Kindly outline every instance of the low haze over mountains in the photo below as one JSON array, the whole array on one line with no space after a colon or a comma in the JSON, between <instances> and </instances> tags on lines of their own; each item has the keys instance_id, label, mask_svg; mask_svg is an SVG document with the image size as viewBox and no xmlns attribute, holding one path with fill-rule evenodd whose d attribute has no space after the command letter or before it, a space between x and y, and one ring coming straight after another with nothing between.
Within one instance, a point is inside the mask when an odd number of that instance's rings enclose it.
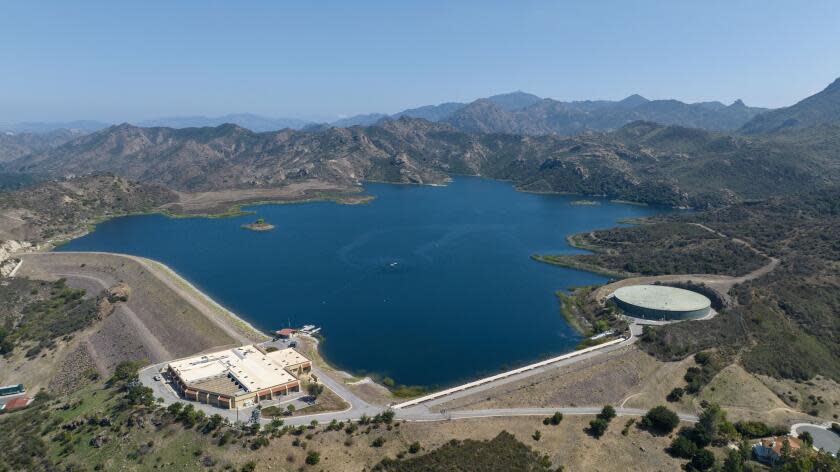
<instances>
[{"instance_id":1,"label":"low haze over mountains","mask_svg":"<svg viewBox=\"0 0 840 472\"><path fill-rule=\"evenodd\" d=\"M330 126L334 127L369 126L388 118L407 117L446 122L463 131L569 135L587 131L604 131L616 129L633 121L641 120L721 131L736 129L766 109L749 107L738 101L729 106L716 102L688 104L675 100L648 100L636 94L619 101L598 100L594 101L562 102L518 91L512 93L497 95L467 103L452 102L409 109L393 114L371 113L342 118L329 123L318 123L292 118L273 118L247 113L226 115L217 117L197 116L169 117L133 122L136 126L182 128L215 126L231 123L257 132ZM38 133L64 129L92 132L108 127L107 123L92 121L50 123L23 123L0 126L0 130L19 133L26 132Z\"/></svg>"},{"instance_id":2,"label":"low haze over mountains","mask_svg":"<svg viewBox=\"0 0 840 472\"><path fill-rule=\"evenodd\" d=\"M42 152L65 143L76 137L83 135L85 132L63 128L47 132L26 132L20 133L4 132L0 132L0 162L9 161L33 153Z\"/></svg>"},{"instance_id":3,"label":"low haze over mountains","mask_svg":"<svg viewBox=\"0 0 840 472\"><path fill-rule=\"evenodd\" d=\"M748 107L740 100L728 106L718 102L688 104L675 100L648 100L638 95L633 95L621 101L592 101L562 102L522 92L515 92L490 97L469 103L449 103L406 110L390 116L395 119L404 116L448 123L461 131L476 132L495 132L538 135L545 134L571 135L589 131L605 131L617 129L628 123L641 120L721 131L736 129L767 109ZM386 116L374 114L348 118L339 122L340 126L374 124Z\"/></svg>"},{"instance_id":4,"label":"low haze over mountains","mask_svg":"<svg viewBox=\"0 0 840 472\"><path fill-rule=\"evenodd\" d=\"M258 132L279 130L288 128L299 129L311 123L304 120L289 118L271 118L253 114L244 113L242 114L231 114L218 117L193 116L171 117L142 121L136 124L143 127L162 127L181 128L217 126L227 123L231 123Z\"/></svg>"},{"instance_id":5,"label":"low haze over mountains","mask_svg":"<svg viewBox=\"0 0 840 472\"><path fill-rule=\"evenodd\" d=\"M248 122L257 130L284 124L286 129L257 132L234 123L211 127L141 127L128 124L113 126L84 136L64 131L45 136L6 134L0 142L2 173L57 178L108 172L143 182L151 182L184 191L274 187L305 180L321 180L350 188L368 180L415 183L441 183L453 172L511 180L521 189L545 192L571 192L677 206L708 207L840 183L838 81L821 92L787 108L763 113L738 101L728 106L717 102L689 104L671 100L650 101L636 94L620 101L559 102L520 92L490 97L467 104L450 103L407 110L392 117L375 115L364 118L375 125L340 127L308 125L300 121L268 120L251 114L225 117ZM183 125L205 123L204 118L178 118L159 122ZM750 136L741 137L732 130L739 129Z\"/></svg>"}]
</instances>

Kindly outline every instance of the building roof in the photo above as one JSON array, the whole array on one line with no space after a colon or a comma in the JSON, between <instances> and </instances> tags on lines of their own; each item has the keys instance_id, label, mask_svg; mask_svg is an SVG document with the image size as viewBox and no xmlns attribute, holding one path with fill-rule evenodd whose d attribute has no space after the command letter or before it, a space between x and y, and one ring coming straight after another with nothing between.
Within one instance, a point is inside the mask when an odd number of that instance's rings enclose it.
<instances>
[{"instance_id":1,"label":"building roof","mask_svg":"<svg viewBox=\"0 0 840 472\"><path fill-rule=\"evenodd\" d=\"M21 393L25 391L23 384L15 384L13 385L9 385L0 387L0 395L10 395L12 394Z\"/></svg>"},{"instance_id":2,"label":"building roof","mask_svg":"<svg viewBox=\"0 0 840 472\"><path fill-rule=\"evenodd\" d=\"M244 346L180 360L170 363L169 367L173 369L183 382L192 387L208 391L232 395L260 390L295 381L295 377L285 370L285 366L278 363L252 346Z\"/></svg>"},{"instance_id":3,"label":"building roof","mask_svg":"<svg viewBox=\"0 0 840 472\"><path fill-rule=\"evenodd\" d=\"M700 310L710 308L711 304L710 300L703 295L692 291L673 287L658 285L633 285L619 288L612 295L625 303L636 306L655 310L681 312Z\"/></svg>"},{"instance_id":4,"label":"building roof","mask_svg":"<svg viewBox=\"0 0 840 472\"><path fill-rule=\"evenodd\" d=\"M294 334L295 330L290 328L285 328L277 331L276 330L276 334L283 336L289 336L293 334Z\"/></svg>"},{"instance_id":5,"label":"building roof","mask_svg":"<svg viewBox=\"0 0 840 472\"><path fill-rule=\"evenodd\" d=\"M781 437L774 437L764 438L760 440L761 446L773 450L775 453L780 455L785 439L789 442L791 452L800 449L802 444L800 439L790 436L785 436Z\"/></svg>"},{"instance_id":6,"label":"building roof","mask_svg":"<svg viewBox=\"0 0 840 472\"><path fill-rule=\"evenodd\" d=\"M267 356L274 362L285 368L310 361L308 359L292 348L284 349L268 353Z\"/></svg>"},{"instance_id":7,"label":"building roof","mask_svg":"<svg viewBox=\"0 0 840 472\"><path fill-rule=\"evenodd\" d=\"M3 406L6 411L10 411L26 407L32 401L29 397L25 396L20 396L12 399L6 402Z\"/></svg>"}]
</instances>

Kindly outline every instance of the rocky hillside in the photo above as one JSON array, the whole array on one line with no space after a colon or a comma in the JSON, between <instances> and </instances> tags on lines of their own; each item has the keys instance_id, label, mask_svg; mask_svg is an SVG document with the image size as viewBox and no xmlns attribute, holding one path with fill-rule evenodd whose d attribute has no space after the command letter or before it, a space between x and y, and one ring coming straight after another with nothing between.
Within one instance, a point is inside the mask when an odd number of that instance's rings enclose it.
<instances>
[{"instance_id":1,"label":"rocky hillside","mask_svg":"<svg viewBox=\"0 0 840 472\"><path fill-rule=\"evenodd\" d=\"M461 131L472 132L540 135L547 134L556 134L568 136L593 131L611 131L635 121L650 121L662 124L699 128L717 131L727 131L736 129L767 109L747 107L740 99L728 106L718 102L706 102L689 104L675 100L649 100L637 94L632 95L620 101L594 100L564 102L545 98L519 91L479 99L469 103L452 102L409 109L389 116L381 114L359 115L331 123L332 127L369 126L387 118L396 119L403 117L418 118L436 122L446 122Z\"/></svg>"},{"instance_id":2,"label":"rocky hillside","mask_svg":"<svg viewBox=\"0 0 840 472\"><path fill-rule=\"evenodd\" d=\"M792 106L771 111L760 115L745 124L739 131L744 134L763 134L800 129L822 124L840 125L840 77L822 91L803 100Z\"/></svg>"},{"instance_id":3,"label":"rocky hillside","mask_svg":"<svg viewBox=\"0 0 840 472\"><path fill-rule=\"evenodd\" d=\"M711 102L688 104L675 100L651 100L635 95L618 102L604 101L562 102L550 99L544 99L519 109L505 108L489 100L478 100L459 109L443 120L460 130L471 132L491 132L540 135L545 134L574 135L589 131L607 131L617 129L631 122L642 120L668 125L675 125L719 131L724 131L736 129L766 109L748 107L739 100L728 106L718 102Z\"/></svg>"},{"instance_id":4,"label":"rocky hillside","mask_svg":"<svg viewBox=\"0 0 840 472\"><path fill-rule=\"evenodd\" d=\"M549 135L535 136L489 133L464 133L446 124L403 118L368 127L330 128L319 131L281 131L258 134L234 125L192 129L146 128L122 125L76 139L56 149L7 163L5 171L48 174L56 178L110 172L132 180L160 184L183 192L270 188L313 179L344 186L370 181L413 183L443 183L452 172L510 180L524 190L547 192L571 192L678 206L708 207L831 184L840 176L834 151L837 147L826 133L821 134L823 145L815 146L817 135L803 142L792 140L740 138L694 129L636 121L613 133L583 135L567 138Z\"/></svg>"},{"instance_id":5,"label":"rocky hillside","mask_svg":"<svg viewBox=\"0 0 840 472\"><path fill-rule=\"evenodd\" d=\"M0 132L0 162L4 162L13 160L29 154L43 152L61 145L83 134L82 132L63 129L42 133L15 133L10 131L4 132Z\"/></svg>"},{"instance_id":6,"label":"rocky hillside","mask_svg":"<svg viewBox=\"0 0 840 472\"><path fill-rule=\"evenodd\" d=\"M147 211L178 198L175 193L159 185L135 183L112 175L98 175L64 181L48 182L12 192L0 193L0 240L21 240L38 242L84 230L87 225L105 217L129 213Z\"/></svg>"}]
</instances>

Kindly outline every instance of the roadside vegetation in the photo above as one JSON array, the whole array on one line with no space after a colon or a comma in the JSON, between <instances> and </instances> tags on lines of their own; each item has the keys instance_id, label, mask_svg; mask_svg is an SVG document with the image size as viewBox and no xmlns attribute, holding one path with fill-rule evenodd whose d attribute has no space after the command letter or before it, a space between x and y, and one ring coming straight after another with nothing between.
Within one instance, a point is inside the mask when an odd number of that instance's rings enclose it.
<instances>
[{"instance_id":1,"label":"roadside vegetation","mask_svg":"<svg viewBox=\"0 0 840 472\"><path fill-rule=\"evenodd\" d=\"M588 337L612 330L617 333L625 331L628 324L622 319L618 310L612 305L603 306L592 299L591 295L596 286L574 287L568 294L560 290L555 293L560 303L560 311L565 320L579 333ZM598 343L585 338L577 348L589 347ZM608 338L601 338L600 342L608 341Z\"/></svg>"},{"instance_id":2,"label":"roadside vegetation","mask_svg":"<svg viewBox=\"0 0 840 472\"><path fill-rule=\"evenodd\" d=\"M307 395L302 399L308 403L308 407L298 408L291 404L284 406L271 406L261 409L261 416L268 418L277 418L307 415L329 412L342 411L350 407L344 400L331 390L325 387L321 384L306 382L301 387L306 390Z\"/></svg>"},{"instance_id":3,"label":"roadside vegetation","mask_svg":"<svg viewBox=\"0 0 840 472\"><path fill-rule=\"evenodd\" d=\"M604 435L612 420L616 415L615 409L610 405L606 405L596 417L596 418L590 421L588 433L593 437L597 439Z\"/></svg>"}]
</instances>

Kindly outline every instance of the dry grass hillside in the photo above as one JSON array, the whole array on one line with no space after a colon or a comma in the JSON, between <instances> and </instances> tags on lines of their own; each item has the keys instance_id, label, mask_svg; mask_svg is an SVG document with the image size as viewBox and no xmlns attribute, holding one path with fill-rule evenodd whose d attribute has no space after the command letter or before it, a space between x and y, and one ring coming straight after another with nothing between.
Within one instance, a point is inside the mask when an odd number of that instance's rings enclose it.
<instances>
[{"instance_id":1,"label":"dry grass hillside","mask_svg":"<svg viewBox=\"0 0 840 472\"><path fill-rule=\"evenodd\" d=\"M184 295L189 289L160 267L124 256L100 254L45 253L24 255L18 276L39 280L54 280L65 277L67 286L85 290L87 297L102 297L103 291L112 287L121 288L110 312L64 337L54 339L51 346L38 356L26 356L22 349L0 360L0 383L24 382L29 388L46 387L67 377L73 382L92 369L102 375L110 375L117 364L124 361L160 362L224 346L238 345L261 337L246 326L237 326L235 320L223 319L222 311L195 294ZM30 301L18 300L16 310L21 311Z\"/></svg>"}]
</instances>

